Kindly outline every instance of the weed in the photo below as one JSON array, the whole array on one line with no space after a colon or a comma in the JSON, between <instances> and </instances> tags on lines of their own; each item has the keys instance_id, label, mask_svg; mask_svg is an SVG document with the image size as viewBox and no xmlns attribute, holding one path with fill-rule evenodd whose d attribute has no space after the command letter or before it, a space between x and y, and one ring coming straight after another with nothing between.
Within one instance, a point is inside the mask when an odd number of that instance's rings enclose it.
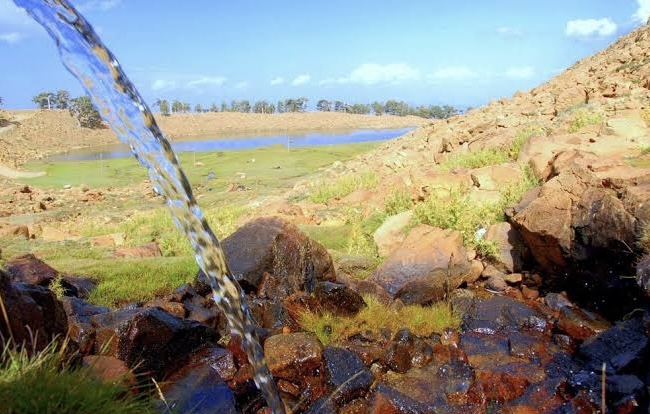
<instances>
[{"instance_id":1,"label":"weed","mask_svg":"<svg viewBox=\"0 0 650 414\"><path fill-rule=\"evenodd\" d=\"M569 123L568 132L570 133L574 133L579 131L585 127L590 125L594 125L602 123L604 118L603 115L597 112L589 111L584 109L576 111Z\"/></svg>"},{"instance_id":2,"label":"weed","mask_svg":"<svg viewBox=\"0 0 650 414\"><path fill-rule=\"evenodd\" d=\"M638 242L638 246L646 253L650 253L650 221L642 223L641 232Z\"/></svg>"},{"instance_id":3,"label":"weed","mask_svg":"<svg viewBox=\"0 0 650 414\"><path fill-rule=\"evenodd\" d=\"M51 281L48 287L50 291L54 294L57 299L62 299L65 295L65 289L62 284L62 276L59 274Z\"/></svg>"},{"instance_id":4,"label":"weed","mask_svg":"<svg viewBox=\"0 0 650 414\"><path fill-rule=\"evenodd\" d=\"M410 194L406 191L401 189L399 190L393 190L387 198L384 207L385 214L389 216L395 215L404 211L411 209L413 205Z\"/></svg>"},{"instance_id":5,"label":"weed","mask_svg":"<svg viewBox=\"0 0 650 414\"><path fill-rule=\"evenodd\" d=\"M314 192L309 197L310 201L323 204L335 198L339 199L348 195L358 189L372 189L376 187L377 183L377 179L375 175L371 173L362 173L364 174L352 175L347 175L340 178L332 183L318 183Z\"/></svg>"},{"instance_id":6,"label":"weed","mask_svg":"<svg viewBox=\"0 0 650 414\"><path fill-rule=\"evenodd\" d=\"M447 157L441 164L441 168L446 171L452 170L456 168L463 168L472 169L501 164L509 161L508 153L506 151L496 148L485 148L483 149L469 152L455 153Z\"/></svg>"},{"instance_id":7,"label":"weed","mask_svg":"<svg viewBox=\"0 0 650 414\"><path fill-rule=\"evenodd\" d=\"M517 132L508 150L508 154L509 158L513 160L517 160L522 149L528 140L533 136L545 133L545 128L538 126L529 126Z\"/></svg>"},{"instance_id":8,"label":"weed","mask_svg":"<svg viewBox=\"0 0 650 414\"><path fill-rule=\"evenodd\" d=\"M299 323L304 330L314 333L324 345L339 342L352 335L361 331L369 330L373 332L378 332L384 328L394 332L402 328L407 328L419 336L427 336L434 332L441 332L448 327L458 327L460 320L459 316L453 313L447 303L438 303L431 306L409 305L396 309L382 303L374 296L367 295L363 297L367 307L361 310L357 315L350 317L344 317L334 316L328 313L321 314L312 312L305 312L301 314Z\"/></svg>"},{"instance_id":9,"label":"weed","mask_svg":"<svg viewBox=\"0 0 650 414\"><path fill-rule=\"evenodd\" d=\"M474 247L476 250L478 256L489 261L497 259L499 256L499 249L497 245L494 241L489 241L481 238L474 241Z\"/></svg>"},{"instance_id":10,"label":"weed","mask_svg":"<svg viewBox=\"0 0 650 414\"><path fill-rule=\"evenodd\" d=\"M358 209L352 208L347 208L344 212L346 219L346 224L350 224L350 232L348 237L347 250L348 254L373 256L377 256L377 248L372 238L372 234L377 227L364 229L364 221L361 213Z\"/></svg>"},{"instance_id":11,"label":"weed","mask_svg":"<svg viewBox=\"0 0 650 414\"><path fill-rule=\"evenodd\" d=\"M135 414L154 412L148 400L134 397L123 385L100 382L92 376L90 369L81 367L74 367L66 360L65 345L59 346L55 343L51 343L41 352L31 355L23 348L17 350L7 346L2 351L0 358L0 413L51 413L70 414L74 413L93 414L102 412Z\"/></svg>"}]
</instances>

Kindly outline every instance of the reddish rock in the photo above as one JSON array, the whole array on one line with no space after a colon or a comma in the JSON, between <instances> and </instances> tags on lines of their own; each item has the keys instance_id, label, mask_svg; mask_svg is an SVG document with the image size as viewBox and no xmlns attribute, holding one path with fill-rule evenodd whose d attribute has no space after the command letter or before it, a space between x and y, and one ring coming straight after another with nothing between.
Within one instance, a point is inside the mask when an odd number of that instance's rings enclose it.
<instances>
[{"instance_id":1,"label":"reddish rock","mask_svg":"<svg viewBox=\"0 0 650 414\"><path fill-rule=\"evenodd\" d=\"M14 237L18 237L26 239L30 239L30 233L28 227L24 225L10 225L5 227L0 228L0 238L10 236Z\"/></svg>"},{"instance_id":2,"label":"reddish rock","mask_svg":"<svg viewBox=\"0 0 650 414\"><path fill-rule=\"evenodd\" d=\"M560 330L568 335L573 339L577 341L582 341L608 329L611 325L608 321L597 315L591 312L574 307L565 306L560 309L560 313L557 325Z\"/></svg>"},{"instance_id":3,"label":"reddish rock","mask_svg":"<svg viewBox=\"0 0 650 414\"><path fill-rule=\"evenodd\" d=\"M408 210L387 218L377 230L373 234L373 238L378 249L378 253L382 256L387 256L393 252L406 238L404 231L411 221L413 214L413 210Z\"/></svg>"},{"instance_id":4,"label":"reddish rock","mask_svg":"<svg viewBox=\"0 0 650 414\"><path fill-rule=\"evenodd\" d=\"M519 233L514 229L510 223L505 222L494 224L488 227L487 231L484 237L487 241L492 242L496 244L498 255L494 258L494 262L497 268L506 273L520 272L522 269L527 249Z\"/></svg>"},{"instance_id":5,"label":"reddish rock","mask_svg":"<svg viewBox=\"0 0 650 414\"><path fill-rule=\"evenodd\" d=\"M331 282L319 282L316 286L314 293L315 299L323 310L334 315L345 316L349 316L357 314L360 310L366 307L364 300L360 295L344 285Z\"/></svg>"},{"instance_id":6,"label":"reddish rock","mask_svg":"<svg viewBox=\"0 0 650 414\"><path fill-rule=\"evenodd\" d=\"M347 403L356 398L364 396L372 384L374 379L372 374L366 367L355 353L342 348L326 347L323 354L329 383L334 391L330 398L340 405Z\"/></svg>"},{"instance_id":7,"label":"reddish rock","mask_svg":"<svg viewBox=\"0 0 650 414\"><path fill-rule=\"evenodd\" d=\"M264 351L269 368L274 376L288 380L293 382L322 366L323 360L323 348L316 336L306 333L293 333L285 335L275 335L268 338L264 344Z\"/></svg>"},{"instance_id":8,"label":"reddish rock","mask_svg":"<svg viewBox=\"0 0 650 414\"><path fill-rule=\"evenodd\" d=\"M43 286L47 286L60 273L31 253L16 257L6 263L5 268L12 280L16 282Z\"/></svg>"},{"instance_id":9,"label":"reddish rock","mask_svg":"<svg viewBox=\"0 0 650 414\"><path fill-rule=\"evenodd\" d=\"M115 257L134 258L159 257L163 255L160 248L156 242L151 242L141 246L133 247L119 247L115 250L114 255Z\"/></svg>"},{"instance_id":10,"label":"reddish rock","mask_svg":"<svg viewBox=\"0 0 650 414\"><path fill-rule=\"evenodd\" d=\"M128 368L124 362L112 356L100 355L88 355L83 357L83 365L89 368L93 376L102 382L114 384L122 384L130 388L137 386L137 379L133 372Z\"/></svg>"},{"instance_id":11,"label":"reddish rock","mask_svg":"<svg viewBox=\"0 0 650 414\"><path fill-rule=\"evenodd\" d=\"M529 300L534 300L538 298L539 296L539 291L535 289L530 288L522 284L520 288L524 299Z\"/></svg>"},{"instance_id":12,"label":"reddish rock","mask_svg":"<svg viewBox=\"0 0 650 414\"><path fill-rule=\"evenodd\" d=\"M442 300L446 294L458 287L463 281L465 275L469 273L470 267L460 233L452 230L444 230L424 225L420 225L412 230L402 245L386 259L370 278L371 281L380 285L395 299L400 299L406 304L426 304Z\"/></svg>"},{"instance_id":13,"label":"reddish rock","mask_svg":"<svg viewBox=\"0 0 650 414\"><path fill-rule=\"evenodd\" d=\"M157 307L172 315L176 316L180 318L185 318L187 311L182 303L168 301L164 299L157 298L147 302L142 306L147 307Z\"/></svg>"}]
</instances>

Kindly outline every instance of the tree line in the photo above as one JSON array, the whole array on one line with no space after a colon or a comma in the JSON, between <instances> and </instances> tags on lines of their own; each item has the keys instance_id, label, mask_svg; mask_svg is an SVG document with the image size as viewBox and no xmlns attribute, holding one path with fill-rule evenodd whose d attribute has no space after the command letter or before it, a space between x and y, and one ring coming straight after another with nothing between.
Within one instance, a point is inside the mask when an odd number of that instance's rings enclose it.
<instances>
[{"instance_id":1,"label":"tree line","mask_svg":"<svg viewBox=\"0 0 650 414\"><path fill-rule=\"evenodd\" d=\"M337 112L357 114L365 114L405 116L410 115L419 116L424 118L445 119L460 113L458 109L449 105L412 106L403 101L395 100L388 100L384 102L375 101L369 104L357 103L350 104L343 101L322 99L317 101L315 109L320 112ZM233 100L229 103L223 101L219 106L215 103L205 107L200 104L196 104L193 109L194 113L219 112L262 113L268 114L279 113L304 112L308 110L308 99L304 97L290 98L273 102L262 100L252 102L248 100ZM185 113L192 112L191 104L177 100L169 101L165 99L157 99L153 106L158 108L162 115L166 116L176 113Z\"/></svg>"},{"instance_id":2,"label":"tree line","mask_svg":"<svg viewBox=\"0 0 650 414\"><path fill-rule=\"evenodd\" d=\"M85 95L73 98L67 90L60 90L56 92L45 91L40 93L33 97L32 101L36 104L38 108L48 110L54 109L69 110L70 114L76 119L80 127L95 129L104 127L99 113L93 104L89 96Z\"/></svg>"}]
</instances>

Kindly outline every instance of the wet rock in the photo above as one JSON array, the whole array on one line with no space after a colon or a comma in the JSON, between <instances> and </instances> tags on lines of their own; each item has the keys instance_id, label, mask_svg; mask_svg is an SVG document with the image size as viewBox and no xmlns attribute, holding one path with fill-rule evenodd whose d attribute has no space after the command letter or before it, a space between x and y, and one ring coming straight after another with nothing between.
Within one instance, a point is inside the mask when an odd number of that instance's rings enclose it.
<instances>
[{"instance_id":1,"label":"wet rock","mask_svg":"<svg viewBox=\"0 0 650 414\"><path fill-rule=\"evenodd\" d=\"M503 276L490 276L485 283L485 289L493 293L501 294L509 287L505 280Z\"/></svg>"},{"instance_id":2,"label":"wet rock","mask_svg":"<svg viewBox=\"0 0 650 414\"><path fill-rule=\"evenodd\" d=\"M420 225L412 230L403 244L384 261L369 280L380 285L395 299L400 299L406 304L429 304L443 299L445 295L459 286L468 272L470 267L460 233L456 231L439 229L425 225Z\"/></svg>"},{"instance_id":3,"label":"wet rock","mask_svg":"<svg viewBox=\"0 0 650 414\"><path fill-rule=\"evenodd\" d=\"M539 291L535 289L530 288L524 285L522 285L520 289L521 289L522 295L524 299L529 300L534 300L538 298L539 296Z\"/></svg>"},{"instance_id":4,"label":"wet rock","mask_svg":"<svg viewBox=\"0 0 650 414\"><path fill-rule=\"evenodd\" d=\"M484 237L488 241L496 244L498 254L494 260L497 268L505 273L521 272L527 250L523 240L517 231L513 228L511 224L507 222L503 222L491 225L488 229Z\"/></svg>"},{"instance_id":5,"label":"wet rock","mask_svg":"<svg viewBox=\"0 0 650 414\"><path fill-rule=\"evenodd\" d=\"M366 306L362 297L358 294L344 285L331 282L319 282L316 286L314 293L315 298L322 308L322 309L335 315L344 316L349 316L354 315Z\"/></svg>"},{"instance_id":6,"label":"wet rock","mask_svg":"<svg viewBox=\"0 0 650 414\"><path fill-rule=\"evenodd\" d=\"M255 219L247 223L223 241L222 245L232 271L246 292L256 292L265 272L277 279L275 292L267 292L278 300L296 292L303 291L312 293L318 281L334 281L336 277L331 257L323 246L309 238L294 225L282 219L273 217L265 217ZM206 284L205 275L200 271L197 280L198 286Z\"/></svg>"},{"instance_id":7,"label":"wet rock","mask_svg":"<svg viewBox=\"0 0 650 414\"><path fill-rule=\"evenodd\" d=\"M504 279L507 283L512 285L516 285L522 282L524 276L520 273L508 273L510 274L505 274Z\"/></svg>"},{"instance_id":8,"label":"wet rock","mask_svg":"<svg viewBox=\"0 0 650 414\"><path fill-rule=\"evenodd\" d=\"M65 337L68 327L66 315L62 305L56 298L53 293L44 287L19 283L11 283L8 275L0 269L0 298L9 318L8 325L0 315L0 344L7 338L13 338L14 343L25 343L29 348L42 349L55 337ZM36 343L32 343L32 339L36 339Z\"/></svg>"},{"instance_id":9,"label":"wet rock","mask_svg":"<svg viewBox=\"0 0 650 414\"><path fill-rule=\"evenodd\" d=\"M305 414L337 414L338 410L334 402L330 398L326 397L323 397L316 400L305 412Z\"/></svg>"},{"instance_id":10,"label":"wet rock","mask_svg":"<svg viewBox=\"0 0 650 414\"><path fill-rule=\"evenodd\" d=\"M646 254L636 265L636 275L637 283L645 290L646 294L650 296L650 254Z\"/></svg>"},{"instance_id":11,"label":"wet rock","mask_svg":"<svg viewBox=\"0 0 650 414\"><path fill-rule=\"evenodd\" d=\"M643 363L647 361L650 348L650 343L645 326L639 317L618 323L611 328L597 335L586 340L578 349L578 354L592 370L599 371L604 361L609 369L617 373L624 373L633 372L643 366Z\"/></svg>"},{"instance_id":12,"label":"wet rock","mask_svg":"<svg viewBox=\"0 0 650 414\"><path fill-rule=\"evenodd\" d=\"M565 296L557 293L548 293L544 298L544 303L550 308L554 310L558 311L565 307L572 307L574 306L572 302L568 300Z\"/></svg>"},{"instance_id":13,"label":"wet rock","mask_svg":"<svg viewBox=\"0 0 650 414\"><path fill-rule=\"evenodd\" d=\"M346 349L333 347L326 347L323 353L328 380L333 389L332 394L330 398L340 406L355 399L364 396L372 384L374 379L372 374L366 367L358 356L354 353Z\"/></svg>"},{"instance_id":14,"label":"wet rock","mask_svg":"<svg viewBox=\"0 0 650 414\"><path fill-rule=\"evenodd\" d=\"M293 333L284 335L275 335L268 338L264 344L264 351L269 368L275 377L291 380L299 378L320 367L323 361L323 349L321 344L317 337L311 334L305 333Z\"/></svg>"},{"instance_id":15,"label":"wet rock","mask_svg":"<svg viewBox=\"0 0 650 414\"><path fill-rule=\"evenodd\" d=\"M89 368L93 376L100 381L104 383L117 384L121 384L130 388L137 386L137 381L135 376L132 371L128 368L124 362L112 356L100 355L88 355L83 357L83 365Z\"/></svg>"},{"instance_id":16,"label":"wet rock","mask_svg":"<svg viewBox=\"0 0 650 414\"><path fill-rule=\"evenodd\" d=\"M449 301L453 311L462 316L470 310L474 305L476 298L476 294L474 291L467 289L456 289L450 294Z\"/></svg>"},{"instance_id":17,"label":"wet rock","mask_svg":"<svg viewBox=\"0 0 650 414\"><path fill-rule=\"evenodd\" d=\"M115 250L114 255L115 257L132 258L161 257L162 255L160 248L156 242L151 242L145 244L141 246L133 247L119 247Z\"/></svg>"},{"instance_id":18,"label":"wet rock","mask_svg":"<svg viewBox=\"0 0 650 414\"><path fill-rule=\"evenodd\" d=\"M405 240L406 236L404 230L410 222L413 216L413 210L408 210L387 218L377 230L373 233L373 237L378 249L378 253L382 256L388 256Z\"/></svg>"},{"instance_id":19,"label":"wet rock","mask_svg":"<svg viewBox=\"0 0 650 414\"><path fill-rule=\"evenodd\" d=\"M172 315L182 318L186 317L186 310L182 303L168 301L160 298L156 298L144 304L143 307L157 307Z\"/></svg>"},{"instance_id":20,"label":"wet rock","mask_svg":"<svg viewBox=\"0 0 650 414\"><path fill-rule=\"evenodd\" d=\"M79 348L79 352L83 354L88 354L93 351L95 344L95 330L91 323L91 317L98 314L110 312L108 308L90 304L81 299L74 297L64 297L60 300L67 317L68 325L68 334L71 339L76 342Z\"/></svg>"},{"instance_id":21,"label":"wet rock","mask_svg":"<svg viewBox=\"0 0 650 414\"><path fill-rule=\"evenodd\" d=\"M609 322L596 314L585 310L568 306L564 306L560 309L560 313L557 325L560 330L570 336L573 340L582 341L607 329L611 326Z\"/></svg>"},{"instance_id":22,"label":"wet rock","mask_svg":"<svg viewBox=\"0 0 650 414\"><path fill-rule=\"evenodd\" d=\"M217 334L212 330L194 321L181 319L165 312L159 308L136 308L98 314L91 317L92 326L96 329L96 352L100 352L106 346L109 353L126 362L128 366L159 378L163 375L172 362L183 358L202 345L218 339Z\"/></svg>"},{"instance_id":23,"label":"wet rock","mask_svg":"<svg viewBox=\"0 0 650 414\"><path fill-rule=\"evenodd\" d=\"M97 287L97 283L91 279L83 277L64 276L61 282L64 288L71 292L74 292L73 296L83 299L87 299L92 291Z\"/></svg>"},{"instance_id":24,"label":"wet rock","mask_svg":"<svg viewBox=\"0 0 650 414\"><path fill-rule=\"evenodd\" d=\"M164 396L170 412L184 413L189 412L198 414L229 413L236 414L240 412L237 408L234 394L215 370L208 366L202 366L187 370L183 370L176 373L166 381L167 385L161 390ZM159 402L158 407L165 412L167 407Z\"/></svg>"},{"instance_id":25,"label":"wet rock","mask_svg":"<svg viewBox=\"0 0 650 414\"><path fill-rule=\"evenodd\" d=\"M339 410L339 414L366 414L370 412L369 401L364 398L360 398L349 403L343 406Z\"/></svg>"},{"instance_id":26,"label":"wet rock","mask_svg":"<svg viewBox=\"0 0 650 414\"><path fill-rule=\"evenodd\" d=\"M16 257L6 263L5 268L8 274L14 282L30 284L33 285L48 286L54 278L58 276L59 272L30 253Z\"/></svg>"},{"instance_id":27,"label":"wet rock","mask_svg":"<svg viewBox=\"0 0 650 414\"><path fill-rule=\"evenodd\" d=\"M486 300L477 301L473 307L463 318L463 327L465 331L470 331L487 334L491 334L501 331L509 331L530 330L542 332L547 329L547 323L542 314L527 305L508 297L500 296L495 296Z\"/></svg>"},{"instance_id":28,"label":"wet rock","mask_svg":"<svg viewBox=\"0 0 650 414\"><path fill-rule=\"evenodd\" d=\"M400 414L404 413L411 414L435 414L434 409L423 404L397 391L389 386L380 383L377 387L372 398L370 414Z\"/></svg>"}]
</instances>

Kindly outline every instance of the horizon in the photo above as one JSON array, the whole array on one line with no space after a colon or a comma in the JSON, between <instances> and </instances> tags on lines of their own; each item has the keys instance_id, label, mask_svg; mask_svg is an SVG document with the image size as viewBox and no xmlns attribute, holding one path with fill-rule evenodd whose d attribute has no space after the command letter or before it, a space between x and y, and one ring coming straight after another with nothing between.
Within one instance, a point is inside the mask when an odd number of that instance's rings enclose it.
<instances>
[{"instance_id":1,"label":"horizon","mask_svg":"<svg viewBox=\"0 0 650 414\"><path fill-rule=\"evenodd\" d=\"M511 0L502 0L479 4L444 0L440 2L412 1L405 4L388 2L379 7L365 0L350 4L337 0L324 5L296 5L286 0L268 4L216 4L209 2L179 7L168 1L157 2L155 9L142 3L117 0L71 1L83 13L118 60L150 106L158 99L179 100L204 107L234 100L267 100L272 102L286 98L307 97L312 111L319 99L340 100L350 104L395 99L414 105L451 105L458 108L474 107L533 88L557 75L577 61L604 49L617 39L645 23L650 14L650 0L627 0L618 4L606 0L524 4ZM5 109L33 109L32 97L43 91L69 90L73 97L83 94L77 81L64 69L54 45L42 29L10 0L0 0L0 55L7 64L0 66L0 95Z\"/></svg>"}]
</instances>

